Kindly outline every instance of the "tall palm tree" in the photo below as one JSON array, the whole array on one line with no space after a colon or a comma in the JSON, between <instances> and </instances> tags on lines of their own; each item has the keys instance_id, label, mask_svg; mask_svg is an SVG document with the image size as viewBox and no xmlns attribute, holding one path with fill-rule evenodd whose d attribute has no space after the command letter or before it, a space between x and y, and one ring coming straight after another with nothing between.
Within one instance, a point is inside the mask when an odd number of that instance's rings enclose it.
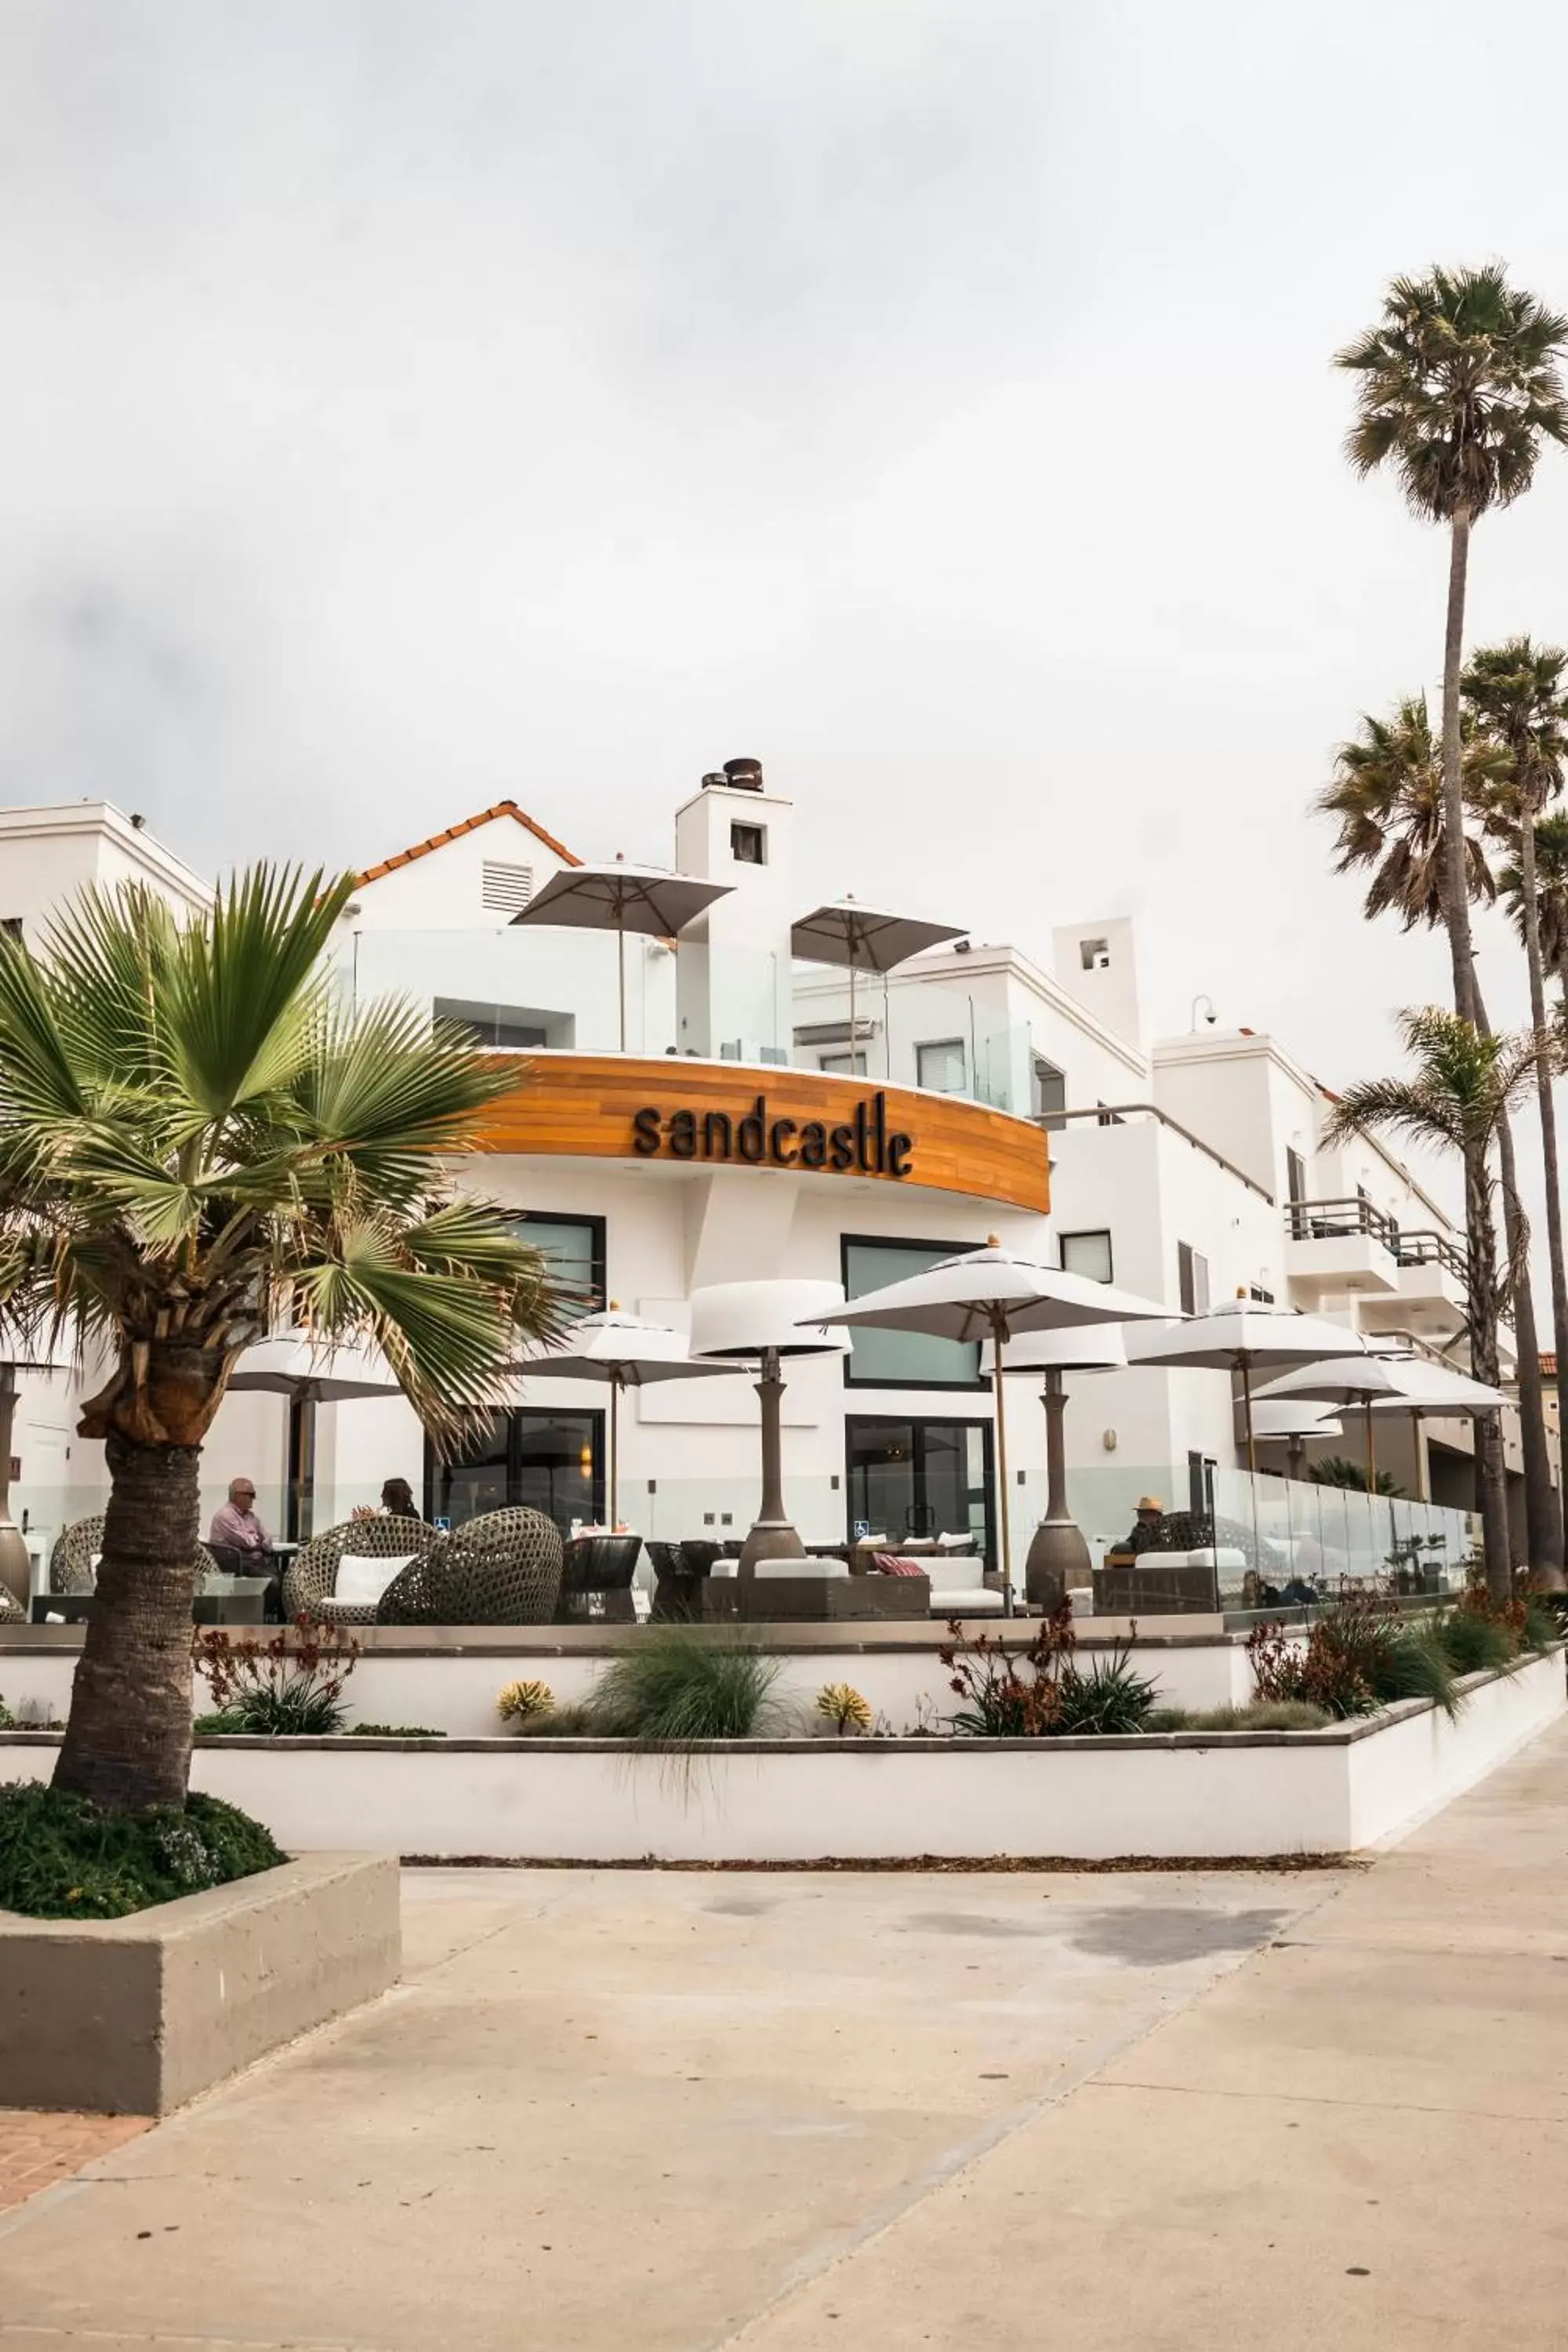
<instances>
[{"instance_id":1,"label":"tall palm tree","mask_svg":"<svg viewBox=\"0 0 1568 2352\"><path fill-rule=\"evenodd\" d=\"M1360 735L1339 747L1333 777L1314 805L1338 821L1336 871L1373 870L1363 910L1370 919L1387 911L1399 917L1403 929L1436 926L1445 918L1444 823L1440 748L1433 735L1425 694L1403 698L1388 719L1363 715ZM1511 1124L1505 1115L1498 1129L1506 1236L1510 1265L1522 1269L1514 1297L1525 1496L1526 1537L1531 1564L1554 1584L1562 1576L1564 1550L1563 1511L1552 1485L1538 1341ZM1512 770L1510 756L1465 713L1461 727L1465 868L1469 895L1489 904L1498 887L1480 838L1505 826L1499 801ZM1470 1007L1483 1031L1488 1025L1478 989ZM1478 1454L1478 1479L1486 1473ZM1467 1303L1473 1320L1477 1300Z\"/></svg>"},{"instance_id":2,"label":"tall palm tree","mask_svg":"<svg viewBox=\"0 0 1568 2352\"><path fill-rule=\"evenodd\" d=\"M1536 1040L1480 1033L1472 1020L1434 1007L1405 1012L1399 1024L1405 1047L1416 1065L1413 1075L1362 1081L1343 1090L1326 1127L1329 1141L1344 1141L1358 1131L1383 1128L1410 1141L1457 1152L1468 1170L1480 1168L1480 1186L1467 1206L1481 1247L1471 1253L1471 1297L1490 1286L1493 1296L1478 1299L1479 1330L1471 1325L1472 1370L1478 1379L1496 1386L1499 1373L1496 1332L1502 1284L1498 1268L1490 1148L1504 1115L1535 1083ZM1500 1415L1484 1413L1476 1423L1477 1457L1490 1457L1494 1469L1479 1482L1487 1579L1494 1597L1506 1601L1510 1590Z\"/></svg>"},{"instance_id":3,"label":"tall palm tree","mask_svg":"<svg viewBox=\"0 0 1568 2352\"><path fill-rule=\"evenodd\" d=\"M1559 1010L1559 1024L1568 1007L1568 810L1561 810L1538 817L1533 826L1535 895L1542 961L1546 971L1559 980L1563 996ZM1522 871L1516 863L1501 867L1497 882L1523 940L1524 888Z\"/></svg>"},{"instance_id":4,"label":"tall palm tree","mask_svg":"<svg viewBox=\"0 0 1568 2352\"><path fill-rule=\"evenodd\" d=\"M113 1361L108 1382L82 1405L79 1434L104 1440L110 1483L100 1568L55 1782L121 1811L184 1800L191 1734L190 1628L201 1446L241 1351L284 1317L326 1342L362 1337L381 1347L431 1433L447 1435L464 1409L493 1403L517 1338L547 1336L556 1309L542 1265L496 1203L454 1192L442 1158L470 1144L488 1108L515 1081L457 1034L394 1003L345 1011L324 975L323 950L353 886L262 868L235 882L205 918L179 929L163 905L136 888L85 896L58 919L37 960L13 939L0 940L0 1323L18 1333L76 1343Z\"/></svg>"},{"instance_id":5,"label":"tall palm tree","mask_svg":"<svg viewBox=\"0 0 1568 2352\"><path fill-rule=\"evenodd\" d=\"M1358 375L1357 415L1345 445L1352 464L1363 476L1392 464L1410 507L1420 518L1447 525L1450 541L1442 705L1442 773L1446 835L1445 908L1452 961L1455 1009L1468 1016L1472 982L1469 906L1465 876L1460 676L1469 537L1474 521L1489 509L1507 507L1530 488L1543 440L1568 444L1568 411L1559 363L1568 335L1568 320L1510 284L1500 263L1475 270L1434 268L1426 278L1396 278L1386 292L1381 321L1335 354L1335 364Z\"/></svg>"},{"instance_id":6,"label":"tall palm tree","mask_svg":"<svg viewBox=\"0 0 1568 2352\"><path fill-rule=\"evenodd\" d=\"M1549 1028L1536 865L1536 824L1550 801L1560 795L1568 745L1568 650L1535 645L1525 635L1477 652L1464 670L1462 685L1468 711L1509 758L1510 780L1504 799L1517 843L1519 887L1515 903L1527 958L1532 1024L1537 1040L1537 1090L1541 1121L1554 1348L1560 1363L1568 1362L1568 1265L1565 1261L1553 1086L1556 1052Z\"/></svg>"}]
</instances>

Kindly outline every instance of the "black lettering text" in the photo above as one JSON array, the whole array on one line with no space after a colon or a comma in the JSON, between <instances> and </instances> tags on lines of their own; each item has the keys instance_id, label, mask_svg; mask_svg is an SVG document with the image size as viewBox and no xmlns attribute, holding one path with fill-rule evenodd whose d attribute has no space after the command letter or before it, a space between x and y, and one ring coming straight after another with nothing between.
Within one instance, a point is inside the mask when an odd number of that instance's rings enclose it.
<instances>
[{"instance_id":1,"label":"black lettering text","mask_svg":"<svg viewBox=\"0 0 1568 2352\"><path fill-rule=\"evenodd\" d=\"M870 1153L867 1103L863 1100L857 1105L854 1121L857 1165L862 1173L873 1173L873 1163Z\"/></svg>"},{"instance_id":2,"label":"black lettering text","mask_svg":"<svg viewBox=\"0 0 1568 2352\"><path fill-rule=\"evenodd\" d=\"M796 1123L791 1119L781 1118L773 1121L769 1131L769 1151L771 1159L781 1166L795 1165L796 1154L795 1148L785 1149L786 1140L796 1132Z\"/></svg>"},{"instance_id":3,"label":"black lettering text","mask_svg":"<svg viewBox=\"0 0 1568 2352\"><path fill-rule=\"evenodd\" d=\"M652 1156L658 1151L660 1141L660 1113L657 1108L643 1108L633 1114L634 1152L639 1156Z\"/></svg>"},{"instance_id":4,"label":"black lettering text","mask_svg":"<svg viewBox=\"0 0 1568 2352\"><path fill-rule=\"evenodd\" d=\"M668 1139L670 1155L685 1160L691 1160L696 1156L697 1141L696 1116L690 1109L682 1109L672 1114L668 1126Z\"/></svg>"},{"instance_id":5,"label":"black lettering text","mask_svg":"<svg viewBox=\"0 0 1568 2352\"><path fill-rule=\"evenodd\" d=\"M914 1139L906 1133L896 1132L888 1139L887 1152L888 1171L893 1178L901 1178L909 1173Z\"/></svg>"},{"instance_id":6,"label":"black lettering text","mask_svg":"<svg viewBox=\"0 0 1568 2352\"><path fill-rule=\"evenodd\" d=\"M731 1122L728 1113L711 1110L704 1117L702 1150L704 1158L720 1158L728 1160L731 1156L732 1138ZM718 1140L721 1137L721 1150Z\"/></svg>"},{"instance_id":7,"label":"black lettering text","mask_svg":"<svg viewBox=\"0 0 1568 2352\"><path fill-rule=\"evenodd\" d=\"M820 1170L826 1166L827 1140L826 1127L822 1122L812 1121L805 1124L800 1131L799 1164L806 1168Z\"/></svg>"},{"instance_id":8,"label":"black lettering text","mask_svg":"<svg viewBox=\"0 0 1568 2352\"><path fill-rule=\"evenodd\" d=\"M838 1125L832 1129L830 1138L830 1165L836 1171L849 1171L855 1164L854 1132L848 1125Z\"/></svg>"},{"instance_id":9,"label":"black lettering text","mask_svg":"<svg viewBox=\"0 0 1568 2352\"><path fill-rule=\"evenodd\" d=\"M755 1100L753 1109L741 1119L736 1133L736 1150L740 1159L752 1164L760 1164L764 1157L765 1144L765 1097L759 1096Z\"/></svg>"}]
</instances>

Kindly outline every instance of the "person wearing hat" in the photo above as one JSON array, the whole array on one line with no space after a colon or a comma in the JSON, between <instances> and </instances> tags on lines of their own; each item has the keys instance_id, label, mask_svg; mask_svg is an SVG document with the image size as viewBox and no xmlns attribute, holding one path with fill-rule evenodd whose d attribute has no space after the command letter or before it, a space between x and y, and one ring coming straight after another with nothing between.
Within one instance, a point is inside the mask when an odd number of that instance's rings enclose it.
<instances>
[{"instance_id":1,"label":"person wearing hat","mask_svg":"<svg viewBox=\"0 0 1568 2352\"><path fill-rule=\"evenodd\" d=\"M1134 1524L1128 1537L1105 1555L1105 1567L1126 1566L1141 1553L1166 1549L1163 1505L1160 1498L1146 1495L1138 1499Z\"/></svg>"}]
</instances>

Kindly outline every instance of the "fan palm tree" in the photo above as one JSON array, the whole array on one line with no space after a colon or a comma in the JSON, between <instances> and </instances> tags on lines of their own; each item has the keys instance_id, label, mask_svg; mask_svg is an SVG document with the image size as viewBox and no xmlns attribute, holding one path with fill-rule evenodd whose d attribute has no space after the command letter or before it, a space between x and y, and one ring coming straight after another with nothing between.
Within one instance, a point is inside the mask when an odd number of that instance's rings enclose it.
<instances>
[{"instance_id":1,"label":"fan palm tree","mask_svg":"<svg viewBox=\"0 0 1568 2352\"><path fill-rule=\"evenodd\" d=\"M1542 961L1545 971L1558 979L1563 994L1558 1015L1560 1026L1568 1009L1568 811L1558 811L1538 817L1533 825L1535 898ZM1497 877L1501 893L1523 940L1525 881L1520 865L1514 863L1503 866Z\"/></svg>"},{"instance_id":2,"label":"fan palm tree","mask_svg":"<svg viewBox=\"0 0 1568 2352\"><path fill-rule=\"evenodd\" d=\"M1326 1139L1342 1143L1358 1132L1383 1129L1406 1140L1458 1153L1468 1170L1480 1169L1480 1186L1468 1201L1468 1221L1481 1245L1470 1251L1471 1360L1475 1378L1498 1386L1497 1324L1504 1280L1499 1274L1494 1211L1495 1183L1489 1166L1490 1148L1507 1112L1528 1093L1535 1079L1536 1040L1483 1034L1470 1019L1431 1006L1404 1013L1399 1023L1404 1045L1416 1065L1413 1075L1358 1082L1343 1091L1327 1121ZM1510 1584L1500 1421L1495 1412L1477 1418L1477 1457L1489 1466L1479 1482L1488 1586L1500 1601L1510 1597Z\"/></svg>"},{"instance_id":3,"label":"fan palm tree","mask_svg":"<svg viewBox=\"0 0 1568 2352\"><path fill-rule=\"evenodd\" d=\"M555 1323L554 1292L500 1206L453 1191L442 1157L471 1145L486 1111L516 1079L413 1009L388 1003L346 1012L323 975L323 950L353 887L262 867L235 882L205 918L179 929L165 906L136 887L83 897L58 919L37 960L16 940L0 939L0 1324L20 1335L74 1342L113 1365L106 1383L82 1405L79 1434L104 1440L110 1486L98 1582L55 1782L121 1811L184 1800L191 1734L190 1627L201 1446L243 1349L285 1318L325 1344L359 1338L379 1345L433 1435L448 1435L463 1410L493 1403L517 1338L548 1337Z\"/></svg>"},{"instance_id":4,"label":"fan palm tree","mask_svg":"<svg viewBox=\"0 0 1568 2352\"><path fill-rule=\"evenodd\" d=\"M1388 719L1363 715L1360 735L1339 747L1332 781L1319 795L1314 807L1338 821L1336 872L1371 867L1373 878L1363 906L1367 917L1395 913L1406 931L1419 925L1434 928L1445 919L1444 824L1440 747L1433 737L1426 696L1404 698ZM1514 1297L1514 1326L1519 1347L1521 1442L1524 1465L1527 1539L1531 1564L1554 1582L1561 1577L1564 1553L1563 1507L1552 1485L1534 1312L1511 1125L1505 1116L1498 1130L1506 1235L1510 1264L1525 1269ZM1507 829L1500 801L1511 773L1510 756L1464 713L1461 726L1465 870L1469 895L1490 904L1498 887L1480 837ZM1488 1026L1479 990L1473 990L1471 1010L1481 1028Z\"/></svg>"},{"instance_id":5,"label":"fan palm tree","mask_svg":"<svg viewBox=\"0 0 1568 2352\"><path fill-rule=\"evenodd\" d=\"M1542 1134L1554 1349L1560 1362L1568 1361L1568 1267L1565 1264L1553 1085L1556 1049L1549 1027L1536 864L1536 825L1547 804L1562 792L1564 756L1568 756L1568 650L1535 646L1526 635L1476 652L1464 671L1462 684L1468 712L1509 760L1510 780L1503 799L1516 841L1519 887L1514 901L1527 960L1531 1018L1537 1043L1537 1087Z\"/></svg>"},{"instance_id":6,"label":"fan palm tree","mask_svg":"<svg viewBox=\"0 0 1568 2352\"><path fill-rule=\"evenodd\" d=\"M1444 841L1445 835L1441 746L1432 729L1425 692L1403 698L1387 719L1364 713L1359 736L1342 743L1335 754L1333 777L1314 802L1315 810L1338 821L1335 873L1370 866L1373 870L1363 910L1369 919L1393 911L1406 932L1418 925L1435 926L1445 918ZM1490 904L1498 888L1479 835L1495 827L1497 788L1510 772L1507 753L1468 727L1462 748L1465 877L1468 896Z\"/></svg>"},{"instance_id":7,"label":"fan palm tree","mask_svg":"<svg viewBox=\"0 0 1568 2352\"><path fill-rule=\"evenodd\" d=\"M1352 465L1363 476L1389 463L1416 515L1448 526L1450 547L1442 701L1442 772L1445 836L1445 916L1449 936L1456 1011L1469 1014L1472 985L1469 905L1465 876L1460 676L1468 545L1473 522L1487 510L1510 505L1531 488L1543 440L1568 443L1568 411L1559 363L1568 334L1568 319L1510 285L1500 263L1475 270L1434 268L1426 278L1396 278L1388 289L1380 322L1335 354L1335 364L1358 375L1357 413L1345 445Z\"/></svg>"}]
</instances>

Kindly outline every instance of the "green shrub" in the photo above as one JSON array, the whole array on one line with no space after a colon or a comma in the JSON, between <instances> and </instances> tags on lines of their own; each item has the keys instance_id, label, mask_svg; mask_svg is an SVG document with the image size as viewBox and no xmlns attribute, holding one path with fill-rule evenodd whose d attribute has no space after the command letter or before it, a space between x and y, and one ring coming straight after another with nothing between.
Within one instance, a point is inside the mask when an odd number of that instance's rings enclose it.
<instances>
[{"instance_id":1,"label":"green shrub","mask_svg":"<svg viewBox=\"0 0 1568 2352\"><path fill-rule=\"evenodd\" d=\"M0 1907L39 1918L113 1918L278 1866L287 1859L262 1824L216 1799L193 1792L183 1808L163 1805L134 1814L108 1813L80 1797L36 1781L0 1788Z\"/></svg>"},{"instance_id":2,"label":"green shrub","mask_svg":"<svg viewBox=\"0 0 1568 2352\"><path fill-rule=\"evenodd\" d=\"M1459 1705L1452 1657L1430 1622L1418 1625L1404 1619L1375 1594L1350 1594L1312 1624L1304 1647L1289 1642L1279 1625L1264 1623L1255 1627L1247 1643L1258 1700L1268 1702L1306 1702L1339 1718L1358 1716L1403 1698L1428 1698L1452 1717Z\"/></svg>"},{"instance_id":3,"label":"green shrub","mask_svg":"<svg viewBox=\"0 0 1568 2352\"><path fill-rule=\"evenodd\" d=\"M1440 1628L1429 1623L1418 1627L1408 1623L1391 1623L1384 1643L1370 1663L1373 1694L1383 1705L1413 1698L1428 1698L1451 1719L1457 1715L1459 1703L1455 1670L1443 1644Z\"/></svg>"},{"instance_id":4,"label":"green shrub","mask_svg":"<svg viewBox=\"0 0 1568 2352\"><path fill-rule=\"evenodd\" d=\"M1526 1596L1524 1603L1524 1620L1521 1637L1525 1648L1537 1654L1563 1641L1564 1629L1557 1611L1541 1595L1531 1593Z\"/></svg>"},{"instance_id":5,"label":"green shrub","mask_svg":"<svg viewBox=\"0 0 1568 2352\"><path fill-rule=\"evenodd\" d=\"M512 1735L519 1738L556 1738L604 1736L586 1704L569 1704L531 1713L512 1719L510 1727Z\"/></svg>"},{"instance_id":6,"label":"green shrub","mask_svg":"<svg viewBox=\"0 0 1568 2352\"><path fill-rule=\"evenodd\" d=\"M1169 1709L1152 1713L1144 1727L1149 1730L1232 1732L1262 1731L1302 1731L1323 1727L1333 1719L1324 1708L1305 1701L1279 1700L1256 1702L1243 1706L1229 1704L1208 1709L1193 1710Z\"/></svg>"},{"instance_id":7,"label":"green shrub","mask_svg":"<svg viewBox=\"0 0 1568 2352\"><path fill-rule=\"evenodd\" d=\"M255 1736L326 1736L342 1730L347 1714L342 1694L357 1660L360 1644L343 1626L318 1624L301 1617L295 1628L280 1631L264 1641L258 1635L218 1628L198 1628L193 1637L192 1656L195 1671L205 1680L226 1728Z\"/></svg>"},{"instance_id":8,"label":"green shrub","mask_svg":"<svg viewBox=\"0 0 1568 2352\"><path fill-rule=\"evenodd\" d=\"M417 1739L437 1739L447 1736L445 1730L420 1727L403 1727L363 1722L352 1727L348 1737L362 1738Z\"/></svg>"},{"instance_id":9,"label":"green shrub","mask_svg":"<svg viewBox=\"0 0 1568 2352\"><path fill-rule=\"evenodd\" d=\"M244 1734L247 1727L237 1716L225 1712L202 1714L194 1718L193 1736L197 1738Z\"/></svg>"},{"instance_id":10,"label":"green shrub","mask_svg":"<svg viewBox=\"0 0 1568 2352\"><path fill-rule=\"evenodd\" d=\"M1128 1651L1118 1647L1108 1657L1098 1658L1086 1674L1073 1662L1065 1666L1058 1679L1059 1706L1051 1736L1127 1736L1144 1731L1157 1696L1157 1685L1132 1669Z\"/></svg>"},{"instance_id":11,"label":"green shrub","mask_svg":"<svg viewBox=\"0 0 1568 2352\"><path fill-rule=\"evenodd\" d=\"M774 1711L770 1699L782 1663L765 1653L750 1633L671 1624L645 1631L602 1671L585 1704L592 1730L603 1736L626 1738L647 1745L684 1745L694 1741L746 1738L769 1728Z\"/></svg>"},{"instance_id":12,"label":"green shrub","mask_svg":"<svg viewBox=\"0 0 1568 2352\"><path fill-rule=\"evenodd\" d=\"M0 1696L0 1731L12 1730L17 1727L15 1716L5 1704L3 1696Z\"/></svg>"},{"instance_id":13,"label":"green shrub","mask_svg":"<svg viewBox=\"0 0 1568 2352\"><path fill-rule=\"evenodd\" d=\"M1489 1671L1501 1671L1517 1656L1517 1644L1507 1624L1481 1610L1462 1604L1444 1613L1437 1622L1437 1636L1453 1673L1459 1675Z\"/></svg>"},{"instance_id":14,"label":"green shrub","mask_svg":"<svg viewBox=\"0 0 1568 2352\"><path fill-rule=\"evenodd\" d=\"M1331 1455L1309 1467L1309 1478L1312 1483L1363 1493L1367 1492L1366 1471L1363 1464L1346 1457ZM1373 1490L1379 1496L1400 1496L1406 1491L1386 1471L1374 1471Z\"/></svg>"}]
</instances>

